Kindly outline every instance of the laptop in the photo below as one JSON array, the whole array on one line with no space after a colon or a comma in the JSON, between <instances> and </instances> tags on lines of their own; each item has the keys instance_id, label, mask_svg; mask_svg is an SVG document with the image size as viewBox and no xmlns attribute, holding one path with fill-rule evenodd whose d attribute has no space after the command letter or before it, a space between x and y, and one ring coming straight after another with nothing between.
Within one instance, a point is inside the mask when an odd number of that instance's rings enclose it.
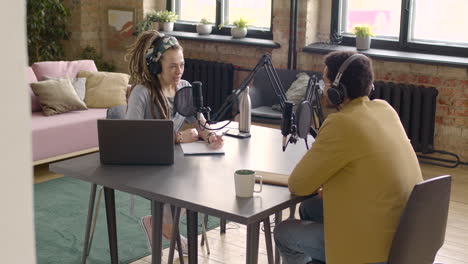
<instances>
[{"instance_id":1,"label":"laptop","mask_svg":"<svg viewBox=\"0 0 468 264\"><path fill-rule=\"evenodd\" d=\"M100 159L102 164L138 165L165 165L174 163L174 143L173 120L136 120L114 119L98 119L98 137L100 153Z\"/></svg>"}]
</instances>

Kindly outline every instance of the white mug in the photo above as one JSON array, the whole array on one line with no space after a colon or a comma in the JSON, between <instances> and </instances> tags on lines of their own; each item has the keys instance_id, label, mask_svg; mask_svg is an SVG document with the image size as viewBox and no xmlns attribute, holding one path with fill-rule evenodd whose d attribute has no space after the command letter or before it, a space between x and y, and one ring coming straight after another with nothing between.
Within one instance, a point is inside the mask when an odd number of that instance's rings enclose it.
<instances>
[{"instance_id":1,"label":"white mug","mask_svg":"<svg viewBox=\"0 0 468 264\"><path fill-rule=\"evenodd\" d=\"M254 192L259 193L262 191L262 187L263 179L261 175L256 175L256 172L252 170L248 170L244 169L242 170L238 170L234 172L235 184L236 196L241 197L252 197ZM260 187L258 190L254 190L255 182L257 178L260 180L260 184L259 182Z\"/></svg>"}]
</instances>

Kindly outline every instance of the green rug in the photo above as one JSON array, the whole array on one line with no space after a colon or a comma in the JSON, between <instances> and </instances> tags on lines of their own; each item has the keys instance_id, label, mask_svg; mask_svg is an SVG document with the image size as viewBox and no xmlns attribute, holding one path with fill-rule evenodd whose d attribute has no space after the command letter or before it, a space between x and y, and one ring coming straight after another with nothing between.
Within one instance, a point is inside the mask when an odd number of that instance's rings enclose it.
<instances>
[{"instance_id":1,"label":"green rug","mask_svg":"<svg viewBox=\"0 0 468 264\"><path fill-rule=\"evenodd\" d=\"M81 263L83 244L91 184L83 181L67 177L61 178L34 185L35 223L37 264L54 264ZM150 201L139 197L135 197L135 216L129 215L129 194L115 191L119 263L128 263L141 258L150 254L147 248L146 239L139 223L140 217L150 214ZM92 248L87 263L110 263L106 218L104 203L104 197L102 196L101 207L92 244ZM219 225L219 218L210 217L207 228L212 229ZM182 234L186 235L186 217L181 217L180 229ZM168 248L168 242L163 239L163 246Z\"/></svg>"}]
</instances>

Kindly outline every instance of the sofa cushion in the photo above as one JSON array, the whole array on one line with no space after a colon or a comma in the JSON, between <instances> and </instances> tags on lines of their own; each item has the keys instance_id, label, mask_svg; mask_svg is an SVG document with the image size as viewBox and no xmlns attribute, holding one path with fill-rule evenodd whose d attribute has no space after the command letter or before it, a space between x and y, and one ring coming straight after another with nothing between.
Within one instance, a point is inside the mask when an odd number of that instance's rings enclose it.
<instances>
[{"instance_id":1,"label":"sofa cushion","mask_svg":"<svg viewBox=\"0 0 468 264\"><path fill-rule=\"evenodd\" d=\"M291 101L294 105L294 109L298 108L297 107L305 98L306 93L308 84L310 77L306 72L299 72L296 76L297 78L291 85L287 90L285 94L288 101ZM281 108L279 104L274 104L273 106L272 104L272 109L277 111L281 111Z\"/></svg>"},{"instance_id":2,"label":"sofa cushion","mask_svg":"<svg viewBox=\"0 0 468 264\"><path fill-rule=\"evenodd\" d=\"M32 113L32 133L33 155L33 160L35 161L57 156L96 147L98 146L97 131L97 119L106 119L106 109L90 109L86 111L76 111L48 117L39 112Z\"/></svg>"},{"instance_id":3,"label":"sofa cushion","mask_svg":"<svg viewBox=\"0 0 468 264\"><path fill-rule=\"evenodd\" d=\"M30 91L31 104L31 108L32 112L37 112L42 110L41 105L40 107L39 99L34 93L30 86L29 93ZM38 81L36 77L34 72L31 67L27 67L26 70L28 83L34 83Z\"/></svg>"},{"instance_id":4,"label":"sofa cushion","mask_svg":"<svg viewBox=\"0 0 468 264\"><path fill-rule=\"evenodd\" d=\"M28 83L33 83L38 81L36 76L32 68L33 67L27 67L26 70Z\"/></svg>"},{"instance_id":5,"label":"sofa cushion","mask_svg":"<svg viewBox=\"0 0 468 264\"><path fill-rule=\"evenodd\" d=\"M46 80L53 80L66 79L70 79L71 83L80 99L83 101L84 101L86 89L86 78L67 78L69 77L63 78L59 78L47 76L45 76Z\"/></svg>"},{"instance_id":6,"label":"sofa cushion","mask_svg":"<svg viewBox=\"0 0 468 264\"><path fill-rule=\"evenodd\" d=\"M296 75L297 79L294 81L286 92L286 96L288 100L288 101L292 101L295 105L299 104L302 100L304 100L308 84L310 77L307 73L303 72L301 72Z\"/></svg>"},{"instance_id":7,"label":"sofa cushion","mask_svg":"<svg viewBox=\"0 0 468 264\"><path fill-rule=\"evenodd\" d=\"M35 83L31 83L31 87L36 95L39 97L39 101L41 105L44 114L47 116L63 113L75 110L86 110L87 108L83 101L79 98L70 80L71 79L65 79L49 80L43 81Z\"/></svg>"},{"instance_id":8,"label":"sofa cushion","mask_svg":"<svg viewBox=\"0 0 468 264\"><path fill-rule=\"evenodd\" d=\"M53 61L37 62L32 65L32 68L36 76L38 81L45 80L45 76L60 78L63 77L75 78L78 73L83 70L88 71L97 72L96 66L93 60L79 60L75 61Z\"/></svg>"},{"instance_id":9,"label":"sofa cushion","mask_svg":"<svg viewBox=\"0 0 468 264\"><path fill-rule=\"evenodd\" d=\"M128 82L130 77L129 74L104 72L96 72L82 71L78 73L77 77L86 77L86 89L85 102L88 107L93 108L110 108L119 105L126 104L126 95Z\"/></svg>"}]
</instances>

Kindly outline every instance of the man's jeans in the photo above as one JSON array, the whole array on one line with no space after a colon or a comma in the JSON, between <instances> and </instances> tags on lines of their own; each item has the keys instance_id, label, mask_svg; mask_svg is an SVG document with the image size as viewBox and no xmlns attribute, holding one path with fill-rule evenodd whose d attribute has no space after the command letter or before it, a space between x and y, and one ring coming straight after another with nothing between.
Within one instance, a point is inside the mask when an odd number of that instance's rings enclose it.
<instances>
[{"instance_id":1,"label":"man's jeans","mask_svg":"<svg viewBox=\"0 0 468 264\"><path fill-rule=\"evenodd\" d=\"M305 264L313 259L325 262L325 250L323 224L323 206L322 199L316 196L301 203L299 211L301 220L287 220L279 224L274 231L274 236L275 242L284 260L285 264Z\"/></svg>"},{"instance_id":2,"label":"man's jeans","mask_svg":"<svg viewBox=\"0 0 468 264\"><path fill-rule=\"evenodd\" d=\"M321 198L317 195L301 203L299 211L301 220L287 220L279 224L274 231L274 236L275 242L283 258L285 264L304 264L309 262L313 259L325 262L325 249L324 240L323 217L323 203ZM386 264L386 262L376 263L374 264Z\"/></svg>"}]
</instances>

